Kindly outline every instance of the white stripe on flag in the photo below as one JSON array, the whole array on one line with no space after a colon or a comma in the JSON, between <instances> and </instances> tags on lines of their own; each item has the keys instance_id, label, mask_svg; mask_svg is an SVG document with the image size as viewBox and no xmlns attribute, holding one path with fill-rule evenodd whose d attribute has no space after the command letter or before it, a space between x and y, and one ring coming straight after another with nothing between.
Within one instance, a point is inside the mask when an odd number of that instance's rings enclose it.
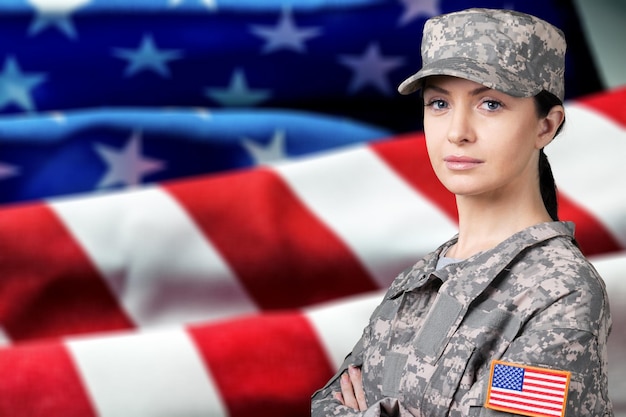
<instances>
[{"instance_id":1,"label":"white stripe on flag","mask_svg":"<svg viewBox=\"0 0 626 417\"><path fill-rule=\"evenodd\" d=\"M626 164L624 160L626 153L626 130L609 119L571 101L566 108L567 120L562 135L558 136L546 149L555 173L556 184L565 194L598 218L611 231L622 247L626 248L626 216L624 212L626 205L626 194L623 180L626 176Z\"/></svg>"},{"instance_id":2,"label":"white stripe on flag","mask_svg":"<svg viewBox=\"0 0 626 417\"><path fill-rule=\"evenodd\" d=\"M352 349L361 336L363 330L368 323L368 319L376 307L381 301L385 291L346 299L342 299L306 310L306 316L318 333L319 338L327 353L335 370L339 367L346 356Z\"/></svg>"},{"instance_id":3,"label":"white stripe on flag","mask_svg":"<svg viewBox=\"0 0 626 417\"><path fill-rule=\"evenodd\" d=\"M0 329L0 347L2 346L6 346L11 344L11 340L7 335L3 328L1 326Z\"/></svg>"},{"instance_id":4,"label":"white stripe on flag","mask_svg":"<svg viewBox=\"0 0 626 417\"><path fill-rule=\"evenodd\" d=\"M248 296L231 270L186 213L170 195L157 188L148 188L124 193L114 193L95 197L63 201L50 204L85 250L106 280L129 315L139 326L188 323L220 318L257 311L256 305Z\"/></svg>"},{"instance_id":5,"label":"white stripe on flag","mask_svg":"<svg viewBox=\"0 0 626 417\"><path fill-rule=\"evenodd\" d=\"M608 295L612 300L615 296L616 306L621 305L623 300L626 299L626 251L618 253L591 257L590 260L601 276L606 283Z\"/></svg>"},{"instance_id":6,"label":"white stripe on flag","mask_svg":"<svg viewBox=\"0 0 626 417\"><path fill-rule=\"evenodd\" d=\"M86 388L100 417L127 416L142 417L165 416L227 416L224 405L219 397L218 392L192 340L184 330L170 330L166 331L151 332L68 341L66 344L85 383Z\"/></svg>"},{"instance_id":7,"label":"white stripe on flag","mask_svg":"<svg viewBox=\"0 0 626 417\"><path fill-rule=\"evenodd\" d=\"M436 206L412 188L369 148L363 147L350 149L310 160L284 164L274 168L316 215L320 217L354 252L381 287L386 288L399 271L399 265L409 266L438 245L456 233L456 225Z\"/></svg>"}]
</instances>

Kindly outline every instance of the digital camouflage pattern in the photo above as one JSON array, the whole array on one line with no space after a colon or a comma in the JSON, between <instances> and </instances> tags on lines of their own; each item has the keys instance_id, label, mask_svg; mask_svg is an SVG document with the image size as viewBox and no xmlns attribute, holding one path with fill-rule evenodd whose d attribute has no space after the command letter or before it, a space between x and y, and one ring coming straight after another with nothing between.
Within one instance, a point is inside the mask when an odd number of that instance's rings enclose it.
<instances>
[{"instance_id":1,"label":"digital camouflage pattern","mask_svg":"<svg viewBox=\"0 0 626 417\"><path fill-rule=\"evenodd\" d=\"M514 11L486 9L470 9L431 18L425 23L421 47L422 69L402 83L398 89L402 94L408 94L420 89L422 78L433 75L450 75L470 80L516 97L532 97L545 89L564 101L564 59L566 48L566 42L563 33L557 28L545 21L530 15Z\"/></svg>"},{"instance_id":2,"label":"digital camouflage pattern","mask_svg":"<svg viewBox=\"0 0 626 417\"><path fill-rule=\"evenodd\" d=\"M312 399L311 416L409 416L432 417L505 416L509 414L484 408L491 361L497 359L518 364L570 371L571 377L565 416L613 416L607 385L607 339L611 325L607 294L602 280L578 249L573 237L572 223L552 222L533 226L515 234L492 249L436 270L438 257L457 241L455 237L398 276L373 314L362 336L337 373ZM339 377L351 364L361 367L368 408L366 412L358 412L342 405L333 398L332 392L340 392Z\"/></svg>"}]
</instances>

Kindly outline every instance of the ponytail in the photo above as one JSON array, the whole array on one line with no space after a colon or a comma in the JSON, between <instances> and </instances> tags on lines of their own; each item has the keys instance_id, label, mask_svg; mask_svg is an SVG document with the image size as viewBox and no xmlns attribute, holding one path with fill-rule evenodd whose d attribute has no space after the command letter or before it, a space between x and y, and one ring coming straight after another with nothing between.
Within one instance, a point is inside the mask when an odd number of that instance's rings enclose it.
<instances>
[{"instance_id":1,"label":"ponytail","mask_svg":"<svg viewBox=\"0 0 626 417\"><path fill-rule=\"evenodd\" d=\"M558 221L558 210L557 189L550 164L546 155L542 148L539 155L539 178L541 194L545 207L553 221Z\"/></svg>"},{"instance_id":2,"label":"ponytail","mask_svg":"<svg viewBox=\"0 0 626 417\"><path fill-rule=\"evenodd\" d=\"M538 167L540 191L544 205L549 215L554 221L558 221L558 209L557 188L549 161L543 149L540 149ZM554 106L558 105L562 105L562 101L557 97L550 93L544 90L535 96L535 100L539 117L545 117ZM556 130L555 137L561 131L564 121Z\"/></svg>"}]
</instances>

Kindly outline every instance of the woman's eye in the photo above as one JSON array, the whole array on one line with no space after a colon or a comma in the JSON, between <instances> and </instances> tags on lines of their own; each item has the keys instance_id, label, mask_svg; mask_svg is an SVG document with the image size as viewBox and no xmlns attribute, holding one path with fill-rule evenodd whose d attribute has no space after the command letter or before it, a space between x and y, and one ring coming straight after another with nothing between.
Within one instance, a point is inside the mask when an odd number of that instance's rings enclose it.
<instances>
[{"instance_id":1,"label":"woman's eye","mask_svg":"<svg viewBox=\"0 0 626 417\"><path fill-rule=\"evenodd\" d=\"M447 103L443 100L439 99L435 99L428 102L427 101L426 107L430 107L434 109L444 109L447 107Z\"/></svg>"},{"instance_id":2,"label":"woman's eye","mask_svg":"<svg viewBox=\"0 0 626 417\"><path fill-rule=\"evenodd\" d=\"M497 110L502 107L502 103L499 102L495 100L485 100L482 104L485 109L492 111Z\"/></svg>"}]
</instances>

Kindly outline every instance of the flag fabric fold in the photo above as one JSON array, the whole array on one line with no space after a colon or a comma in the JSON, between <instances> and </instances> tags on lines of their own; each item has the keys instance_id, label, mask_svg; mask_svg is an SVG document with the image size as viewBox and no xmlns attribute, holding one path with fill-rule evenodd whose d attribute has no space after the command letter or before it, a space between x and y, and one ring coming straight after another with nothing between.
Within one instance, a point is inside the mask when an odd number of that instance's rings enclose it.
<instances>
[{"instance_id":1,"label":"flag fabric fold","mask_svg":"<svg viewBox=\"0 0 626 417\"><path fill-rule=\"evenodd\" d=\"M291 159L353 144L367 142L390 135L389 130L342 117L290 110L169 109L127 108L106 108L23 116L6 116L0 120L0 204L124 188L172 179L237 169Z\"/></svg>"},{"instance_id":2,"label":"flag fabric fold","mask_svg":"<svg viewBox=\"0 0 626 417\"><path fill-rule=\"evenodd\" d=\"M170 414L195 415L299 415L308 411L309 394L326 380L357 338L379 296L396 274L455 233L456 218L451 197L434 178L430 170L422 134L418 132L352 146L298 160L242 170L168 181L132 190L8 205L0 209L0 323L5 346L0 352L0 368L4 370L1 384L0 415L22 408L26 415L117 415L125 409L138 416L163 415L157 410L175 410ZM583 250L608 271L605 275L619 324L622 289L619 268L626 256L625 197L617 191L624 166L618 162L626 150L626 132L621 109L610 114L599 103L626 95L624 88L567 104L567 129L546 150L557 174L563 219L577 222L576 235ZM620 369L621 359L612 356L614 369ZM595 145L590 145L589 131L595 132Z\"/></svg>"},{"instance_id":3,"label":"flag fabric fold","mask_svg":"<svg viewBox=\"0 0 626 417\"><path fill-rule=\"evenodd\" d=\"M564 29L569 45L566 66L566 128L546 150L559 184L560 218L577 222L576 237L607 283L615 323L609 345L611 394L619 417L626 416L622 392L626 390L625 329L626 205L621 178L625 178L626 132L626 87L604 92L573 3L551 0L540 2L380 0L138 0L131 2L100 0L5 0L0 5L0 416L38 417L49 416L262 416L283 417L308 415L310 395L327 381L357 340L384 291L397 274L457 232L455 200L434 177L424 145L419 97L397 95L396 85L420 67L419 48L423 23L431 16L468 7L510 7L539 16Z\"/></svg>"}]
</instances>

